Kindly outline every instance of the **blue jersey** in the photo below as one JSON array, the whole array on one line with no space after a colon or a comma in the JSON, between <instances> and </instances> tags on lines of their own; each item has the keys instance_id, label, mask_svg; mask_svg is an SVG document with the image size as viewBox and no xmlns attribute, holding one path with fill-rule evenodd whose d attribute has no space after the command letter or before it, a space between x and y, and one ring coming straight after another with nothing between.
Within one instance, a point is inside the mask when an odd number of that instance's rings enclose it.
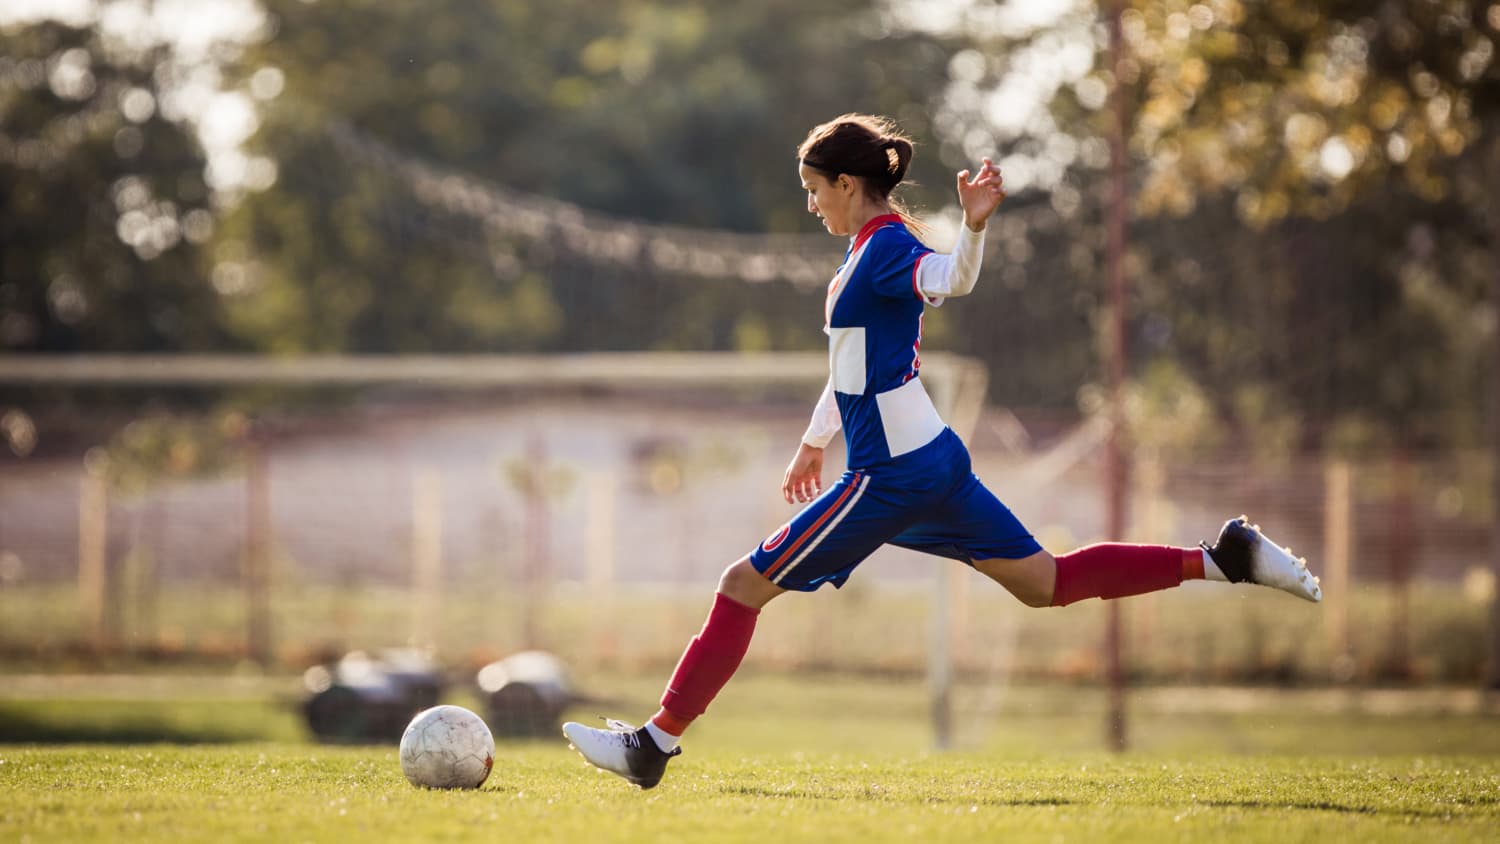
<instances>
[{"instance_id":1,"label":"blue jersey","mask_svg":"<svg viewBox=\"0 0 1500 844\"><path fill-rule=\"evenodd\" d=\"M897 214L879 216L867 223L853 240L844 262L830 284L825 311L830 342L831 382L843 426L850 468L872 467L923 447L946 428L919 380L922 313L927 301L918 286L917 270L923 258L933 252L911 235Z\"/></svg>"}]
</instances>

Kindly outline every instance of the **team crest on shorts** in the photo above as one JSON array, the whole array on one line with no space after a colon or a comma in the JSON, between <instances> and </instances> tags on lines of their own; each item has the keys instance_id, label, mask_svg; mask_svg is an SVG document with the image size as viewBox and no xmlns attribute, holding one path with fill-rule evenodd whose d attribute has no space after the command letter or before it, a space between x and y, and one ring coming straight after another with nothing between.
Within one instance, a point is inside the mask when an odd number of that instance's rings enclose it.
<instances>
[{"instance_id":1,"label":"team crest on shorts","mask_svg":"<svg viewBox=\"0 0 1500 844\"><path fill-rule=\"evenodd\" d=\"M773 552L786 538L789 533L790 527L789 521L763 542L761 547L764 552Z\"/></svg>"}]
</instances>

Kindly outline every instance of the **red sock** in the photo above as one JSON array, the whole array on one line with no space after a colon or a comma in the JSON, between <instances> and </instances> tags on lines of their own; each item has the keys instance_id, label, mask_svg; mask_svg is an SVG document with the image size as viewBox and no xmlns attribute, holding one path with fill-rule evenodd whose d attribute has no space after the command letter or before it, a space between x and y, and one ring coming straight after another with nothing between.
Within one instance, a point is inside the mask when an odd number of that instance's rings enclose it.
<instances>
[{"instance_id":1,"label":"red sock","mask_svg":"<svg viewBox=\"0 0 1500 844\"><path fill-rule=\"evenodd\" d=\"M748 649L759 611L716 592L714 604L700 632L691 640L679 662L661 700L661 710L651 720L658 728L679 737L690 723L705 712L707 707L736 671Z\"/></svg>"},{"instance_id":2,"label":"red sock","mask_svg":"<svg viewBox=\"0 0 1500 844\"><path fill-rule=\"evenodd\" d=\"M1108 599L1140 594L1174 587L1190 577L1203 578L1201 549L1119 543L1097 543L1056 557L1057 570L1052 606L1062 606L1093 597Z\"/></svg>"}]
</instances>

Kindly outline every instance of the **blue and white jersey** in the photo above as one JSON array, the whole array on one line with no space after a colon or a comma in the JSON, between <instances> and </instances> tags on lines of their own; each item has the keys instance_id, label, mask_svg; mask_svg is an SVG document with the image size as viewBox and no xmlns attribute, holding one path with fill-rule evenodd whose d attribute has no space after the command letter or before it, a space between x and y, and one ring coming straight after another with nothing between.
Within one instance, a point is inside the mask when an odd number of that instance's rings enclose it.
<instances>
[{"instance_id":1,"label":"blue and white jersey","mask_svg":"<svg viewBox=\"0 0 1500 844\"><path fill-rule=\"evenodd\" d=\"M940 303L945 296L962 295L973 289L983 248L983 232L964 231L954 255L938 255L917 240L907 229L898 215L890 214L871 219L852 240L847 256L829 286L825 309L825 330L830 338L830 380L803 441L821 448L841 426L845 433L849 467L868 467L889 461L931 442L945 427L919 380L923 305Z\"/></svg>"},{"instance_id":2,"label":"blue and white jersey","mask_svg":"<svg viewBox=\"0 0 1500 844\"><path fill-rule=\"evenodd\" d=\"M845 260L830 284L825 307L826 327L830 340L830 379L845 436L850 467L870 467L922 447L942 432L945 426L919 380L922 313L926 300L917 287L916 267L930 251L909 232L898 215L884 215L869 221L854 238Z\"/></svg>"}]
</instances>

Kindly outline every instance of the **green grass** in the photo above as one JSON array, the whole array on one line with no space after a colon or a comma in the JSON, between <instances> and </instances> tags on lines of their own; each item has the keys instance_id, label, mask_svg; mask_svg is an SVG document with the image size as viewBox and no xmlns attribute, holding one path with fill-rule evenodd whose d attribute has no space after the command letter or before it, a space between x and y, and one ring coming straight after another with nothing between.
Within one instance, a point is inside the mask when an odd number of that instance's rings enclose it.
<instances>
[{"instance_id":1,"label":"green grass","mask_svg":"<svg viewBox=\"0 0 1500 844\"><path fill-rule=\"evenodd\" d=\"M643 793L585 767L563 742L501 742L495 776L478 792L450 793L415 790L402 779L393 747L327 747L306 742L295 714L275 683L214 697L212 684L182 678L194 698L151 680L151 700L46 696L0 699L0 774L0 841L516 841L527 842L934 841L1491 841L1500 827L1500 724L1490 708L1441 715L1424 697L1375 715L1350 698L1252 692L1232 707L1193 688L1141 692L1132 708L1132 751L1116 756L1099 750L1104 696L1094 688L1032 687L1008 689L1003 706L984 725L965 724L961 752L930 752L921 684L754 674L737 678L693 734L660 788ZM636 717L648 711L657 681L594 678L593 690L617 694L623 702L607 714Z\"/></svg>"},{"instance_id":2,"label":"green grass","mask_svg":"<svg viewBox=\"0 0 1500 844\"><path fill-rule=\"evenodd\" d=\"M983 755L756 753L710 749L678 760L661 788L643 793L586 769L559 746L504 747L495 777L476 793L419 792L404 783L390 750L252 745L221 748L156 746L52 749L16 748L0 751L0 835L10 841L30 834L35 840L322 841L380 840L584 842L1108 840L1193 841L1215 840L1274 841L1494 840L1500 767L1494 760L1421 758L1362 759L1232 758L1165 759L1088 755L1041 759Z\"/></svg>"}]
</instances>

